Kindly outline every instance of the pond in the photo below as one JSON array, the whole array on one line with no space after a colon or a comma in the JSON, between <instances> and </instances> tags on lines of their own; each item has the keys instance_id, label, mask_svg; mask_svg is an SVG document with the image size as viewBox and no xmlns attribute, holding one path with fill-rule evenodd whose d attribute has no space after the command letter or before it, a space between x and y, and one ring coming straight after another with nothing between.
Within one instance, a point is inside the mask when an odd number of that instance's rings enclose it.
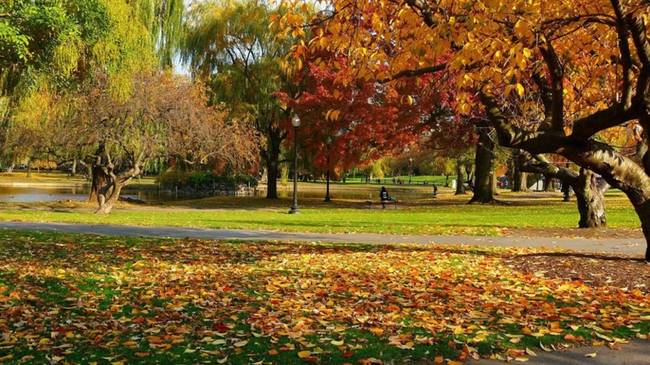
<instances>
[{"instance_id":1,"label":"pond","mask_svg":"<svg viewBox=\"0 0 650 365\"><path fill-rule=\"evenodd\" d=\"M88 183L81 185L57 186L34 185L30 186L22 186L0 185L0 202L24 203L35 202L47 202L71 200L76 201L82 201L88 199L89 189ZM152 203L191 199L201 197L199 196L177 195L172 192L158 189L156 185L140 185L136 184L125 187L121 196ZM336 199L365 200L377 200L379 195L379 186L366 186L354 184L342 185L333 183L331 191L332 197ZM430 188L405 187L387 186L391 195L400 200L416 200L430 198ZM325 184L307 184L299 187L299 198L324 198L325 190ZM279 186L278 195L282 198L291 198L291 186ZM266 193L265 188L261 187L247 194L237 196L253 196L264 197Z\"/></svg>"},{"instance_id":2,"label":"pond","mask_svg":"<svg viewBox=\"0 0 650 365\"><path fill-rule=\"evenodd\" d=\"M90 189L88 185L66 186L58 186L54 187L44 186L4 186L0 185L0 202L12 202L16 203L37 202L46 202L72 200L81 201L88 199ZM150 202L169 200L173 198L170 194L165 194L156 190L156 189L133 186L124 189L122 196Z\"/></svg>"}]
</instances>

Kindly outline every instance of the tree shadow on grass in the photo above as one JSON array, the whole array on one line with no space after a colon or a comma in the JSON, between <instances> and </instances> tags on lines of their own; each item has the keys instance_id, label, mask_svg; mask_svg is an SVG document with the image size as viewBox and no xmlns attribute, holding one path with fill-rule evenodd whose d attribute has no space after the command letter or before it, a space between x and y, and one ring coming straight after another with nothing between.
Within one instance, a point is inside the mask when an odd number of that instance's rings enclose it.
<instances>
[{"instance_id":1,"label":"tree shadow on grass","mask_svg":"<svg viewBox=\"0 0 650 365\"><path fill-rule=\"evenodd\" d=\"M604 254L593 253L589 253L573 252L568 251L566 252L548 252L528 253L516 255L519 257L565 257L580 258L600 260L610 261L633 262L640 262L644 263L646 262L642 257L622 256L616 256Z\"/></svg>"}]
</instances>

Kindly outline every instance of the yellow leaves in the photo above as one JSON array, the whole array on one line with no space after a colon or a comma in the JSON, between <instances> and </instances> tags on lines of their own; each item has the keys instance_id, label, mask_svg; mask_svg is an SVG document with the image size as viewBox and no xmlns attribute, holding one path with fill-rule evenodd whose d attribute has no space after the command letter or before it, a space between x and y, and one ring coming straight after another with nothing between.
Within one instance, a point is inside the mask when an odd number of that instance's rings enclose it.
<instances>
[{"instance_id":1,"label":"yellow leaves","mask_svg":"<svg viewBox=\"0 0 650 365\"><path fill-rule=\"evenodd\" d=\"M328 110L325 116L325 119L329 121L334 121L338 120L341 112L340 113L340 110L331 109L333 110Z\"/></svg>"},{"instance_id":2,"label":"yellow leaves","mask_svg":"<svg viewBox=\"0 0 650 365\"><path fill-rule=\"evenodd\" d=\"M302 359L306 359L310 357L312 352L304 350L306 351L301 351L297 353L298 357Z\"/></svg>"},{"instance_id":3,"label":"yellow leaves","mask_svg":"<svg viewBox=\"0 0 650 365\"><path fill-rule=\"evenodd\" d=\"M448 345L462 355L450 361L472 359L477 352L469 344L484 343L495 335L502 344L520 348L501 354L519 362L535 354L536 348L525 348L534 338L555 333L557 340L582 342L576 334L589 331L609 343L618 342L605 327L633 326L650 315L645 292L598 288L532 274L524 275L505 263L500 251L487 255L441 246L374 247L368 250L336 245L314 244L232 244L187 240L157 248L153 253L137 246L111 252L111 267L107 266L95 252L82 251L66 258L67 268L76 264L100 267L102 273L120 271L124 282L118 289L114 281L98 284L117 291L107 309L93 307L93 313L104 318L119 318L128 304L140 317L128 317L128 337L114 347L131 349L135 359L163 354L175 343L180 348L177 354L194 354L216 362L229 363L233 356L255 351L253 337L271 341L272 346L256 354L272 362L290 356L307 362L318 361L320 354L339 351L344 358L353 357L366 349L365 335L373 334L385 346L401 350L409 356L419 353L420 346L440 345L437 335L453 338ZM58 334L38 347L48 352L55 341L77 346L79 338L90 339L109 349L108 340L97 336L98 326L80 314L68 317L68 306L82 306L87 302L96 303L106 298L91 291L79 290L83 299L53 305L62 315L47 317ZM26 276L38 278L51 269L25 265L21 255L0 255L10 270L20 269ZM18 281L3 285L27 294L34 291L30 284ZM32 335L31 344L38 343L43 335L26 325L24 331ZM443 364L447 359L432 352L428 357L434 364ZM134 255L141 262L121 271L123 263L132 263ZM190 314L197 306L203 313L197 321ZM410 333L404 323L427 332ZM30 311L40 322L46 317L39 311ZM146 352L134 353L146 342L151 346ZM19 304L32 309L35 305L23 299ZM74 319L73 327L57 318ZM359 330L366 332L357 339L351 333ZM508 250L506 257L525 252ZM12 305L0 303L0 310ZM539 345L545 351L555 348ZM377 359L367 358L369 365Z\"/></svg>"},{"instance_id":4,"label":"yellow leaves","mask_svg":"<svg viewBox=\"0 0 650 365\"><path fill-rule=\"evenodd\" d=\"M523 97L524 93L524 88L522 84L521 83L517 83L515 86L517 93L520 97Z\"/></svg>"},{"instance_id":5,"label":"yellow leaves","mask_svg":"<svg viewBox=\"0 0 650 365\"><path fill-rule=\"evenodd\" d=\"M514 84L516 85L507 85L505 89L505 95L508 96L510 95L513 90L516 90L516 92L519 97L523 97L525 92L523 85L519 83Z\"/></svg>"},{"instance_id":6,"label":"yellow leaves","mask_svg":"<svg viewBox=\"0 0 650 365\"><path fill-rule=\"evenodd\" d=\"M513 28L515 35L521 40L528 40L532 38L533 34L531 25L528 21L523 19L519 19L515 24Z\"/></svg>"}]
</instances>

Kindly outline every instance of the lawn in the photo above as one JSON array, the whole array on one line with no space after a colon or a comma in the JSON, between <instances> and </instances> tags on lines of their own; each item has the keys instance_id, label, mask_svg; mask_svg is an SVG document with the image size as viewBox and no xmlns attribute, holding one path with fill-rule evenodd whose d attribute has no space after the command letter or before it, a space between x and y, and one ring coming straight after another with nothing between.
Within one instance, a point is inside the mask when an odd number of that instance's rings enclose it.
<instances>
[{"instance_id":1,"label":"lawn","mask_svg":"<svg viewBox=\"0 0 650 365\"><path fill-rule=\"evenodd\" d=\"M557 197L550 199L512 200L512 205L468 205L463 201L442 197L436 202L386 209L367 209L362 202L340 202L329 205L309 200L298 215L286 214L291 201L286 199L273 202L258 198L240 198L224 197L169 203L162 206L130 206L118 207L108 217L92 214L92 205L84 205L79 203L30 205L26 204L10 204L0 205L0 220L52 222L125 224L149 226L173 226L205 228L260 229L298 232L343 233L359 232L401 234L445 234L498 235L506 233L509 229L534 228L564 229L576 227L579 216L574 203L561 203ZM609 228L638 228L640 224L634 211L625 200L618 196L608 198L607 215Z\"/></svg>"},{"instance_id":2,"label":"lawn","mask_svg":"<svg viewBox=\"0 0 650 365\"><path fill-rule=\"evenodd\" d=\"M647 264L622 258L614 265L605 265L611 258L586 258L568 253L544 253L532 250L482 249L467 247L251 243L104 237L100 236L0 231L0 362L15 363L73 362L109 364L142 363L221 363L238 364L261 363L290 364L321 362L335 364L376 364L383 361L450 363L480 357L524 360L542 351L587 344L614 346L631 338L647 338L650 327L650 297L646 283L621 282L621 268L650 281ZM584 276L564 272L565 259L577 260L586 272ZM543 271L526 263L548 259ZM601 272L606 267L615 272Z\"/></svg>"}]
</instances>

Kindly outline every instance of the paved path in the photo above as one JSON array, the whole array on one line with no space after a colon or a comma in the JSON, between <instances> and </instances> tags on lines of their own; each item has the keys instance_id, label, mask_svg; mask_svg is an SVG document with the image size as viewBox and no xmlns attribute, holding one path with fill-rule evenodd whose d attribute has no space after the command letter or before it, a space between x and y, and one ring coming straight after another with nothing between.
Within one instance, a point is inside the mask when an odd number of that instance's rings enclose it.
<instances>
[{"instance_id":1,"label":"paved path","mask_svg":"<svg viewBox=\"0 0 650 365\"><path fill-rule=\"evenodd\" d=\"M183 238L255 240L302 241L338 242L379 244L392 243L413 243L462 244L488 246L515 247L556 247L583 252L605 253L610 254L643 255L645 248L645 240L637 238L624 239L620 238L597 239L575 238L500 236L498 237L476 236L402 235L374 234L365 233L343 234L309 233L224 229L199 229L176 227L152 227L117 225L102 225L55 223L9 222L0 222L0 228L13 229L58 231L62 232L99 234L123 236L145 236Z\"/></svg>"},{"instance_id":2,"label":"paved path","mask_svg":"<svg viewBox=\"0 0 650 365\"><path fill-rule=\"evenodd\" d=\"M575 348L562 351L552 352L545 352L536 349L537 357L530 357L530 360L524 363L530 365L650 365L650 340L644 341L636 341L626 345L621 346L620 350L612 350L607 347L589 347ZM468 365L504 365L503 361L488 360L470 361ZM584 355L596 353L596 357L587 357Z\"/></svg>"}]
</instances>

